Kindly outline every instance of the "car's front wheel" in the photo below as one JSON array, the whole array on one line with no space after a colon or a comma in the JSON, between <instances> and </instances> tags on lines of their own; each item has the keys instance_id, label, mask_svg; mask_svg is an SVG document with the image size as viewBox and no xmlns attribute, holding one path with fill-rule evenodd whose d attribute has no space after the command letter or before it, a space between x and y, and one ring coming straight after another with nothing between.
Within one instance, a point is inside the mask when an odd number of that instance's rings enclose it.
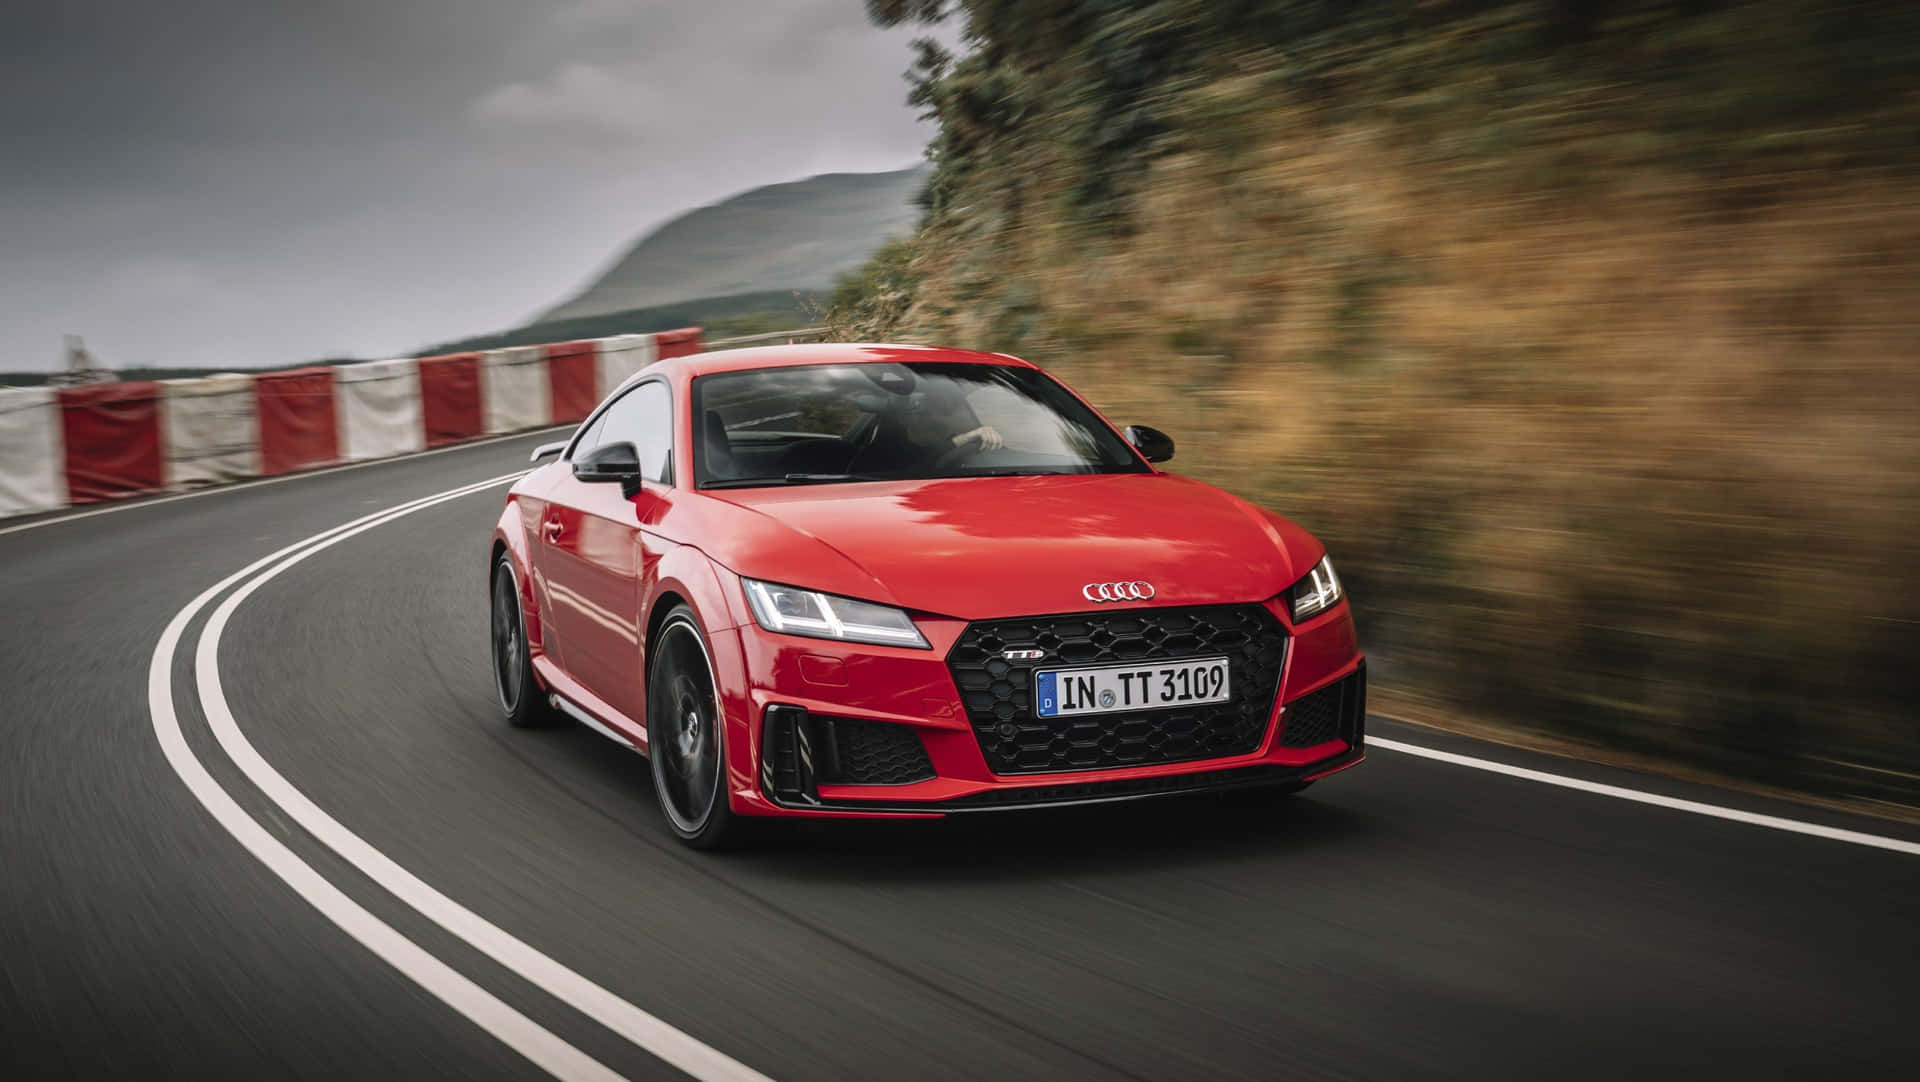
<instances>
[{"instance_id":1,"label":"car's front wheel","mask_svg":"<svg viewBox=\"0 0 1920 1082\"><path fill-rule=\"evenodd\" d=\"M497 699L509 723L515 727L530 728L551 724L559 718L536 682L531 663L531 652L520 602L520 594L510 554L503 552L495 564L490 587L491 605L490 636L492 668Z\"/></svg>"},{"instance_id":2,"label":"car's front wheel","mask_svg":"<svg viewBox=\"0 0 1920 1082\"><path fill-rule=\"evenodd\" d=\"M670 828L684 843L699 849L722 849L740 841L744 825L731 809L726 796L724 727L711 660L703 636L690 608L680 604L671 611L655 637L649 667L647 706L648 753L659 801Z\"/></svg>"}]
</instances>

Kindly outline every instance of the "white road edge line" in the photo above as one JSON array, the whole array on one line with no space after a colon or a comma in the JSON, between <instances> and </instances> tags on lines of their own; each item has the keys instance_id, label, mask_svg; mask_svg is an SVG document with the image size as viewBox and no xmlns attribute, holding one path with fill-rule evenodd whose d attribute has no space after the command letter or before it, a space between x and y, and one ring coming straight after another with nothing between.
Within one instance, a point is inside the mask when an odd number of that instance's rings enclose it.
<instances>
[{"instance_id":1,"label":"white road edge line","mask_svg":"<svg viewBox=\"0 0 1920 1082\"><path fill-rule=\"evenodd\" d=\"M133 498L84 511L56 516L0 528L0 536L125 511L158 506L188 499L234 492L369 467L395 463L577 427L571 423L483 438L415 452L366 460L271 477L249 479L226 484L217 484L196 490L153 498Z\"/></svg>"},{"instance_id":2,"label":"white road edge line","mask_svg":"<svg viewBox=\"0 0 1920 1082\"><path fill-rule=\"evenodd\" d=\"M155 647L149 670L149 706L155 732L166 759L188 789L220 825L262 863L331 922L425 990L508 1045L519 1054L557 1078L587 1082L620 1082L622 1077L531 1020L384 923L319 874L245 812L213 778L191 751L180 725L172 693L172 667L179 641L192 619L214 596L270 561L315 539L309 538L253 563L204 591L171 619ZM361 524L393 512L404 513L435 501L429 498L355 521ZM476 491L500 483L496 480L456 491Z\"/></svg>"},{"instance_id":3,"label":"white road edge line","mask_svg":"<svg viewBox=\"0 0 1920 1082\"><path fill-rule=\"evenodd\" d=\"M324 844L407 905L516 974L663 1061L704 1082L772 1082L764 1076L596 984L482 918L419 879L327 814L262 758L241 731L224 694L218 660L220 641L232 615L254 592L292 566L351 537L427 507L478 491L472 487L452 491L378 517L350 524L309 539L310 544L287 556L287 549L267 559L279 561L238 588L217 607L202 630L194 663L202 707L216 740L245 775L275 804Z\"/></svg>"},{"instance_id":4,"label":"white road edge line","mask_svg":"<svg viewBox=\"0 0 1920 1082\"><path fill-rule=\"evenodd\" d=\"M1377 737L1369 736L1365 742L1369 748L1377 747L1452 764L1574 790L1762 827L1913 855L1920 855L1920 843L1677 798L1530 769Z\"/></svg>"}]
</instances>

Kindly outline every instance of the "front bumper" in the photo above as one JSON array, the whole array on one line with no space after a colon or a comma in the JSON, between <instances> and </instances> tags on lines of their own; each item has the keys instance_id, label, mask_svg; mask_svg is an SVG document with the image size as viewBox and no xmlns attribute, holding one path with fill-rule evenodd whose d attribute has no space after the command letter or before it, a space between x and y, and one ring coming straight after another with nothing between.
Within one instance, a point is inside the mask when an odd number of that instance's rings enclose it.
<instances>
[{"instance_id":1,"label":"front bumper","mask_svg":"<svg viewBox=\"0 0 1920 1082\"><path fill-rule=\"evenodd\" d=\"M1262 699L1265 722L1254 744L1234 754L1137 765L995 773L947 658L969 626L961 621L921 619L932 651L841 644L769 633L750 623L738 628L739 657L746 684L733 706L733 806L743 814L794 817L914 817L1112 802L1183 793L1298 784L1354 765L1364 757L1365 666L1355 640L1349 608L1344 604L1296 627L1280 605L1265 606L1286 632L1285 654L1271 701ZM877 745L869 736L884 732L890 739Z\"/></svg>"},{"instance_id":2,"label":"front bumper","mask_svg":"<svg viewBox=\"0 0 1920 1082\"><path fill-rule=\"evenodd\" d=\"M1179 772L1162 775L1094 781L1079 780L1047 785L1008 786L950 800L893 803L883 799L840 800L790 803L783 797L776 797L775 804L796 813L819 812L892 815L965 814L1095 805L1186 794L1269 788L1301 784L1354 766L1364 759L1364 744L1356 744L1321 761L1296 767L1274 764Z\"/></svg>"}]
</instances>

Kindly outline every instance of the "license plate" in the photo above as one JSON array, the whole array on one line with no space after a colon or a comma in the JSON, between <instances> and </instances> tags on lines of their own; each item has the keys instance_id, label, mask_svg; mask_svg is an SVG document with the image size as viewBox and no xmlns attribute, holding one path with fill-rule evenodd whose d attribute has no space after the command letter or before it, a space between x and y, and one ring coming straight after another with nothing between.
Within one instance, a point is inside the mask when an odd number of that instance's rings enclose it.
<instances>
[{"instance_id":1,"label":"license plate","mask_svg":"<svg viewBox=\"0 0 1920 1082\"><path fill-rule=\"evenodd\" d=\"M1035 712L1038 717L1071 716L1221 702L1230 699L1228 662L1225 657L1035 672Z\"/></svg>"}]
</instances>

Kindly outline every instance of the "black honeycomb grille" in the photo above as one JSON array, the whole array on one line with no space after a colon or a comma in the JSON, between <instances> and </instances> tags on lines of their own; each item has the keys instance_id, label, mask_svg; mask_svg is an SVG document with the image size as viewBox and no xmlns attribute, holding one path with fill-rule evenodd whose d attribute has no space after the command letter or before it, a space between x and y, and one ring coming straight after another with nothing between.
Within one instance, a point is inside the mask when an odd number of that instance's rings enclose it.
<instances>
[{"instance_id":1,"label":"black honeycomb grille","mask_svg":"<svg viewBox=\"0 0 1920 1082\"><path fill-rule=\"evenodd\" d=\"M946 659L989 768L997 775L1073 771L1198 760L1251 753L1260 747L1276 696L1287 645L1287 631L1271 613L1257 604L1139 609L976 622L967 626ZM1033 715L1032 673L1041 669L1225 655L1229 663L1231 701L1161 710L1043 719ZM1008 650L1040 650L1042 659L1010 661L1001 655Z\"/></svg>"},{"instance_id":2,"label":"black honeycomb grille","mask_svg":"<svg viewBox=\"0 0 1920 1082\"><path fill-rule=\"evenodd\" d=\"M822 779L854 784L897 785L929 780L936 775L921 739L908 725L842 719L822 719L830 724L837 756L838 778Z\"/></svg>"},{"instance_id":3,"label":"black honeycomb grille","mask_svg":"<svg viewBox=\"0 0 1920 1082\"><path fill-rule=\"evenodd\" d=\"M1282 746L1300 748L1311 747L1336 739L1358 744L1364 711L1364 670L1286 704L1282 712L1280 742Z\"/></svg>"}]
</instances>

